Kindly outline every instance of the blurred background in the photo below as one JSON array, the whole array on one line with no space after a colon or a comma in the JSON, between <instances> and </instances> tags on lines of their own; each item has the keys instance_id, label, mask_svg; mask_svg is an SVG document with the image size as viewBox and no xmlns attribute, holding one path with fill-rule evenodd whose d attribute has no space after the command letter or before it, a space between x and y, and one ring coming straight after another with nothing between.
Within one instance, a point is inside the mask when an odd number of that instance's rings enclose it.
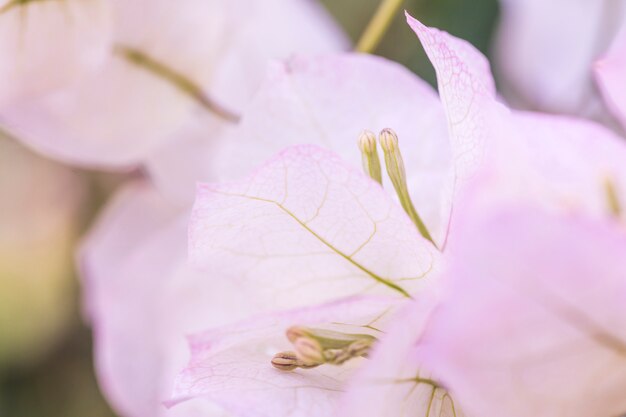
<instances>
[{"instance_id":1,"label":"blurred background","mask_svg":"<svg viewBox=\"0 0 626 417\"><path fill-rule=\"evenodd\" d=\"M103 417L114 416L99 392L92 365L90 329L85 326L81 316L80 291L74 264L74 249L82 234L89 226L100 208L125 175L96 172L69 168L38 156L0 133L0 417ZM444 29L457 36L467 40L489 55L493 32L499 11L497 0L405 0L404 7L426 24ZM434 85L434 73L415 37L399 13L376 53L403 64ZM375 0L321 0L353 40L357 39L367 24L379 2Z\"/></svg>"}]
</instances>

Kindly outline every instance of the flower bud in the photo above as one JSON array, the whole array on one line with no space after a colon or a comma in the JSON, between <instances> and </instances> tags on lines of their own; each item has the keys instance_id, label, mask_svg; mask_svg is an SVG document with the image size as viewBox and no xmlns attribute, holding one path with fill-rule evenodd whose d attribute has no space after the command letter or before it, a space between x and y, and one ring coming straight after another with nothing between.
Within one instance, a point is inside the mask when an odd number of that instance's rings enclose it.
<instances>
[{"instance_id":1,"label":"flower bud","mask_svg":"<svg viewBox=\"0 0 626 417\"><path fill-rule=\"evenodd\" d=\"M358 145L362 155L362 161L364 172L369 176L380 184L382 184L382 174L380 160L377 151L376 137L372 132L365 130L360 134L358 141Z\"/></svg>"}]
</instances>

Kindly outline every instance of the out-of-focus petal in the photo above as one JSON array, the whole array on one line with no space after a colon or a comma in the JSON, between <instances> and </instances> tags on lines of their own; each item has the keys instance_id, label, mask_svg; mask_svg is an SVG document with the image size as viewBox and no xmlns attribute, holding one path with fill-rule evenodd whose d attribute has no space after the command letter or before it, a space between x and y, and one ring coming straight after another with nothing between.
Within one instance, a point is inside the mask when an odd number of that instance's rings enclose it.
<instances>
[{"instance_id":1,"label":"out-of-focus petal","mask_svg":"<svg viewBox=\"0 0 626 417\"><path fill-rule=\"evenodd\" d=\"M77 173L33 154L10 140L0 136L0 335L0 370L8 366L16 367L29 364L54 348L71 322L73 287L72 252L80 224L81 213L80 208L85 198L85 185Z\"/></svg>"},{"instance_id":2,"label":"out-of-focus petal","mask_svg":"<svg viewBox=\"0 0 626 417\"><path fill-rule=\"evenodd\" d=\"M193 0L174 2L162 0L147 3L137 0L114 2L116 29L113 46L106 63L75 86L38 99L19 102L2 111L0 117L8 130L31 146L42 152L71 163L101 166L126 166L138 163L148 152L166 141L168 136L190 117L192 109L199 104L186 92L153 67L154 62L178 73L201 89L208 87L214 62L220 53L220 35L224 29L223 8L216 3ZM133 57L129 50L142 54Z\"/></svg>"},{"instance_id":3,"label":"out-of-focus petal","mask_svg":"<svg viewBox=\"0 0 626 417\"><path fill-rule=\"evenodd\" d=\"M10 105L12 100L34 96L73 84L103 62L110 45L111 31L109 2L105 0L25 1L10 0L0 0L0 108Z\"/></svg>"},{"instance_id":4,"label":"out-of-focus petal","mask_svg":"<svg viewBox=\"0 0 626 417\"><path fill-rule=\"evenodd\" d=\"M363 359L354 359L340 366L324 365L311 369L301 369L289 372L274 369L270 363L274 354L292 349L285 336L285 330L294 325L302 325L349 333L378 333L370 328L389 309L390 299L357 297L314 307L263 315L237 324L216 329L194 336L191 340L192 357L188 366L179 376L171 403L175 404L191 398L208 398L237 416L272 417L328 416L333 414L344 388L344 384Z\"/></svg>"},{"instance_id":5,"label":"out-of-focus petal","mask_svg":"<svg viewBox=\"0 0 626 417\"><path fill-rule=\"evenodd\" d=\"M622 228L611 219L593 220L577 215L556 215L529 205L481 205L475 209L468 207L449 248L456 254L446 275L448 284L441 305L433 315L421 342L422 358L473 416L560 416L621 415L626 407L623 388L626 383L626 335L625 328L626 266L621 255L626 249L626 237Z\"/></svg>"},{"instance_id":6,"label":"out-of-focus petal","mask_svg":"<svg viewBox=\"0 0 626 417\"><path fill-rule=\"evenodd\" d=\"M599 101L595 93L591 73L593 61L604 52L621 21L626 20L626 8L618 2L607 0L559 0L547 2L540 0L501 0L502 15L497 36L496 55L505 95L513 102L526 108L598 117Z\"/></svg>"},{"instance_id":7,"label":"out-of-focus petal","mask_svg":"<svg viewBox=\"0 0 626 417\"><path fill-rule=\"evenodd\" d=\"M346 54L309 57L300 56L274 65L259 92L249 105L240 125L222 140L211 164L207 164L218 178L230 178L242 175L286 146L305 143L321 145L336 152L356 167L361 167L361 157L356 141L362 130L367 129L377 133L384 128L392 128L398 134L407 172L409 187L417 209L434 236L440 236L445 229L440 218L439 202L450 163L450 154L445 121L441 106L433 89L403 67L381 58L367 55Z\"/></svg>"},{"instance_id":8,"label":"out-of-focus petal","mask_svg":"<svg viewBox=\"0 0 626 417\"><path fill-rule=\"evenodd\" d=\"M401 208L373 181L345 163L332 153L313 146L303 145L289 148L268 162L251 176L239 182L200 186L192 216L190 230L190 257L193 262L219 279L236 283L242 296L253 299L259 309L296 307L361 293L375 291L404 296L414 292L437 262L438 252L429 242L422 238Z\"/></svg>"},{"instance_id":9,"label":"out-of-focus petal","mask_svg":"<svg viewBox=\"0 0 626 417\"><path fill-rule=\"evenodd\" d=\"M408 303L402 310L388 319L390 322L380 343L352 379L335 415L339 417L375 417L383 415L398 417L462 417L463 413L458 403L437 380L432 378L432 374L419 359L418 342L425 329L432 312L436 307L438 299L435 291L421 294L415 302Z\"/></svg>"},{"instance_id":10,"label":"out-of-focus petal","mask_svg":"<svg viewBox=\"0 0 626 417\"><path fill-rule=\"evenodd\" d=\"M109 206L82 246L80 260L86 284L87 304L90 320L94 329L96 367L102 388L110 402L122 415L132 417L181 415L187 417L201 412L222 415L214 406L200 402L183 408L193 410L188 413L179 410L168 412L161 402L170 396L175 374L183 368L188 359L188 351L185 338L187 334L230 322L242 317L249 311L246 301L228 283L189 268L186 261L187 215L168 205L166 200L150 185L140 182L126 186Z\"/></svg>"},{"instance_id":11,"label":"out-of-focus petal","mask_svg":"<svg viewBox=\"0 0 626 417\"><path fill-rule=\"evenodd\" d=\"M493 204L495 200L513 203L529 203L563 213L583 213L587 216L601 218L608 216L611 210L607 187L610 183L615 192L617 199L622 206L626 201L626 167L623 162L626 157L626 145L621 138L612 131L596 123L565 116L555 116L536 113L515 112L490 121L493 128L492 133L502 139L484 167L481 180L489 182L490 193L480 193L485 205Z\"/></svg>"},{"instance_id":12,"label":"out-of-focus petal","mask_svg":"<svg viewBox=\"0 0 626 417\"><path fill-rule=\"evenodd\" d=\"M612 44L606 55L596 62L595 66L596 76L599 86L607 105L614 115L622 124L626 129L626 21Z\"/></svg>"}]
</instances>

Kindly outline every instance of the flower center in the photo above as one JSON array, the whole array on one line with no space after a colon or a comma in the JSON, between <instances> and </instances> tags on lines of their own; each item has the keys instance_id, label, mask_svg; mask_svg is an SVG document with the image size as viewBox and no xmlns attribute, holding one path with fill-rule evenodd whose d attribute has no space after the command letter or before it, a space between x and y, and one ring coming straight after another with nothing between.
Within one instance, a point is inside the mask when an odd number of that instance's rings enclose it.
<instances>
[{"instance_id":1,"label":"flower center","mask_svg":"<svg viewBox=\"0 0 626 417\"><path fill-rule=\"evenodd\" d=\"M287 337L294 347L295 352L290 351L282 352L275 355L271 362L274 367L280 370L289 371L299 368L309 369L323 364L340 365L353 358L366 357L372 347L377 341L376 337L366 334L351 334L326 330L295 326L288 329L286 333Z\"/></svg>"}]
</instances>

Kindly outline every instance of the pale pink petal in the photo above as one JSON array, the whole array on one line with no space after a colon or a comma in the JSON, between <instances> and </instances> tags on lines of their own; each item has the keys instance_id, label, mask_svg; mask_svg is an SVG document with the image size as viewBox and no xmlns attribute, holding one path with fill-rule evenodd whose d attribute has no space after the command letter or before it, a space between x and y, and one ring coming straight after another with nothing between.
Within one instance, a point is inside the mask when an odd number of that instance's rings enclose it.
<instances>
[{"instance_id":1,"label":"pale pink petal","mask_svg":"<svg viewBox=\"0 0 626 417\"><path fill-rule=\"evenodd\" d=\"M168 136L182 125L200 105L169 80L143 65L138 64L120 52L120 48L130 47L180 73L201 88L208 87L214 62L219 55L221 45L219 37L227 22L222 17L222 7L215 3L196 0L173 2L162 0L150 2L150 8L141 0L114 1L116 28L113 47L106 62L96 71L84 78L77 85L39 99L20 102L3 111L1 117L8 130L31 146L42 152L71 163L105 166L127 166L137 163L151 150L167 141Z\"/></svg>"},{"instance_id":2,"label":"pale pink petal","mask_svg":"<svg viewBox=\"0 0 626 417\"><path fill-rule=\"evenodd\" d=\"M187 266L185 245L188 216L172 207L155 190L145 183L135 183L122 190L105 212L82 246L79 259L85 283L86 303L94 333L96 367L101 387L110 402L121 415L128 417L179 415L187 417L198 414L167 411L161 402L170 396L175 374L188 362L188 352L185 339L186 334L235 320L250 312L244 299L229 287L229 282L211 279ZM216 407L206 404L194 404L186 407L207 411Z\"/></svg>"},{"instance_id":3,"label":"pale pink petal","mask_svg":"<svg viewBox=\"0 0 626 417\"><path fill-rule=\"evenodd\" d=\"M193 262L220 280L232 281L239 287L242 296L252 298L260 309L287 308L316 303L354 294L375 291L404 297L422 285L422 279L436 264L438 253L430 243L421 237L400 207L383 190L379 185L345 163L332 153L310 145L289 148L268 162L251 176L241 181L219 185L203 185L199 187L190 227L190 256Z\"/></svg>"},{"instance_id":4,"label":"pale pink petal","mask_svg":"<svg viewBox=\"0 0 626 417\"><path fill-rule=\"evenodd\" d=\"M447 33L435 28L429 28L407 14L407 22L419 38L436 71L440 97L447 117L454 164L457 176L462 178L479 166L485 144L485 107L495 101L495 87L487 59L467 41L456 38Z\"/></svg>"},{"instance_id":5,"label":"pale pink petal","mask_svg":"<svg viewBox=\"0 0 626 417\"><path fill-rule=\"evenodd\" d=\"M517 112L507 115L502 113L499 119L490 121L495 136L501 138L497 151L493 152L481 175L489 184L490 192L479 193L485 205L493 204L494 200L518 203L530 203L551 210L566 213L583 213L587 216L603 218L609 215L611 209L607 192L607 183L611 184L621 205L625 204L626 190L626 146L623 139L610 130L596 123L564 116L554 116L536 113Z\"/></svg>"},{"instance_id":6,"label":"pale pink petal","mask_svg":"<svg viewBox=\"0 0 626 417\"><path fill-rule=\"evenodd\" d=\"M433 309L436 308L438 299L435 292L421 293L417 301L409 304L398 313L389 318L390 323L385 330L385 335L378 346L348 384L348 389L341 402L336 417L375 417L386 415L397 417L462 417L463 413L458 403L437 380L433 379L432 374L420 360L417 342L423 334Z\"/></svg>"},{"instance_id":7,"label":"pale pink petal","mask_svg":"<svg viewBox=\"0 0 626 417\"><path fill-rule=\"evenodd\" d=\"M447 119L449 139L451 149L452 161L444 186L443 197L440 203L440 216L443 220L447 230L453 210L453 202L459 189L484 161L490 135L487 121L492 118L498 118L502 110L495 100L495 87L487 59L469 43L437 29L427 27L407 13L405 18L420 40L436 71L439 93ZM442 244L445 245L446 232Z\"/></svg>"},{"instance_id":8,"label":"pale pink petal","mask_svg":"<svg viewBox=\"0 0 626 417\"><path fill-rule=\"evenodd\" d=\"M349 333L366 333L381 334L366 326L377 326L381 315L388 311L391 302L396 300L358 297L315 307L264 315L237 324L212 330L191 338L192 360L178 378L171 404L193 398L207 398L222 406L236 416L265 417L329 416L333 413L343 392L345 382L365 359L354 359L341 366L324 365L313 369L301 369L289 372L274 369L270 363L274 354L292 349L285 336L285 330L294 325L302 325Z\"/></svg>"},{"instance_id":9,"label":"pale pink petal","mask_svg":"<svg viewBox=\"0 0 626 417\"><path fill-rule=\"evenodd\" d=\"M605 56L595 63L596 78L601 91L608 107L614 115L622 124L626 129L626 19L622 27Z\"/></svg>"},{"instance_id":10,"label":"pale pink petal","mask_svg":"<svg viewBox=\"0 0 626 417\"><path fill-rule=\"evenodd\" d=\"M0 0L0 108L10 107L11 101L48 92L74 83L104 61L111 36L109 1L102 0L81 1L77 0L30 2L11 0Z\"/></svg>"},{"instance_id":11,"label":"pale pink petal","mask_svg":"<svg viewBox=\"0 0 626 417\"><path fill-rule=\"evenodd\" d=\"M305 143L322 145L336 152L356 167L361 167L361 156L356 143L359 134L365 129L378 133L382 128L391 127L399 136L412 196L418 211L434 236L439 237L445 230L438 207L450 163L446 124L440 103L432 88L401 66L381 58L367 55L344 54L307 57L299 56L272 66L267 78L245 112L240 126L224 138L210 164L206 164L214 169L214 174L220 178L231 178L248 172L251 165L257 165L288 145Z\"/></svg>"},{"instance_id":12,"label":"pale pink petal","mask_svg":"<svg viewBox=\"0 0 626 417\"><path fill-rule=\"evenodd\" d=\"M593 220L577 215L556 215L525 205L469 208L457 226L455 238L450 242L450 250L455 255L447 272L448 286L442 304L432 316L421 342L422 358L472 415L487 417L566 416L576 417L621 415L626 408L623 388L626 383L626 264L622 255L626 249L626 237L622 228L612 219Z\"/></svg>"},{"instance_id":13,"label":"pale pink petal","mask_svg":"<svg viewBox=\"0 0 626 417\"><path fill-rule=\"evenodd\" d=\"M503 90L514 103L526 108L597 117L600 110L599 101L592 82L592 63L607 47L620 22L626 18L626 10L617 2L609 0L558 0L547 2L540 0L501 0L502 13L497 36L496 56L500 73L503 79Z\"/></svg>"}]
</instances>

